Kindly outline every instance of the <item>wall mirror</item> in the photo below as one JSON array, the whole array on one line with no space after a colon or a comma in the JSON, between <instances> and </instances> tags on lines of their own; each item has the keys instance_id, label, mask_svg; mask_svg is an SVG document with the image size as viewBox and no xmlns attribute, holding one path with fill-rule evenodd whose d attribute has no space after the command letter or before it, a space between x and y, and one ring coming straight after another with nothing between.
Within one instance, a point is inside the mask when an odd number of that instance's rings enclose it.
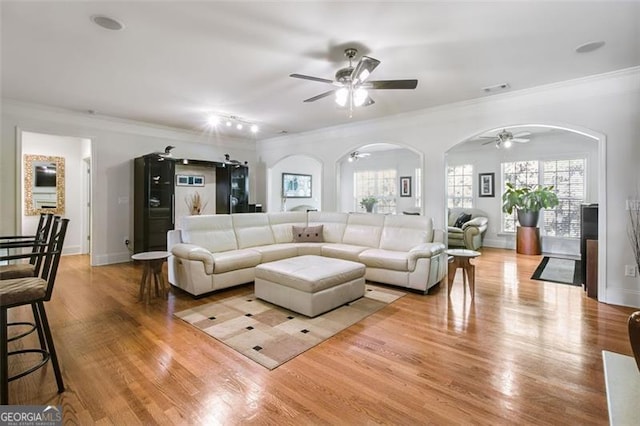
<instances>
[{"instance_id":1,"label":"wall mirror","mask_svg":"<svg viewBox=\"0 0 640 426\"><path fill-rule=\"evenodd\" d=\"M65 176L64 157L33 155L24 155L24 185L25 207L25 215L37 215L43 212L48 213L63 214L65 207L64 203L65 199Z\"/></svg>"}]
</instances>

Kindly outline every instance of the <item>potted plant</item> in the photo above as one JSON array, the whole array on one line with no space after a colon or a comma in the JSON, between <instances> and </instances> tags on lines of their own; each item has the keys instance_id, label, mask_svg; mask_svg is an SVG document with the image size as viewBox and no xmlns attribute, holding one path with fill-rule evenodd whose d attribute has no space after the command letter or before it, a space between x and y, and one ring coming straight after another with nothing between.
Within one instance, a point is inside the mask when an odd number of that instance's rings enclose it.
<instances>
[{"instance_id":1,"label":"potted plant","mask_svg":"<svg viewBox=\"0 0 640 426\"><path fill-rule=\"evenodd\" d=\"M371 213L373 210L374 205L378 202L377 198L371 195L366 197L361 200L360 205L365 208L367 212Z\"/></svg>"},{"instance_id":2,"label":"potted plant","mask_svg":"<svg viewBox=\"0 0 640 426\"><path fill-rule=\"evenodd\" d=\"M502 211L511 215L514 209L517 211L518 221L522 227L536 227L538 223L540 210L544 208L551 208L556 207L559 203L558 197L553 190L554 186L546 186L538 185L532 188L526 186L517 188L511 183L507 182L505 191L502 196L503 205L502 206Z\"/></svg>"}]
</instances>

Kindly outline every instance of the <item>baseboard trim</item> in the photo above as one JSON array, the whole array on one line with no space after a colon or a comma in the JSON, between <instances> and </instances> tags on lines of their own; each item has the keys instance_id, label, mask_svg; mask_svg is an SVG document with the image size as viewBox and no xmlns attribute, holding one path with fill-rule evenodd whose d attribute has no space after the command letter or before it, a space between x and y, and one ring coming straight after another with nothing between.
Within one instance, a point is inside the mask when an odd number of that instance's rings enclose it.
<instances>
[{"instance_id":1,"label":"baseboard trim","mask_svg":"<svg viewBox=\"0 0 640 426\"><path fill-rule=\"evenodd\" d=\"M631 307L636 308L640 307L640 291L621 288L606 287L604 298L599 298L599 301L604 303L621 306Z\"/></svg>"},{"instance_id":2,"label":"baseboard trim","mask_svg":"<svg viewBox=\"0 0 640 426\"><path fill-rule=\"evenodd\" d=\"M92 255L92 261L91 266L100 266L112 264L129 262L131 255L128 251L126 252L114 253L102 255Z\"/></svg>"}]
</instances>

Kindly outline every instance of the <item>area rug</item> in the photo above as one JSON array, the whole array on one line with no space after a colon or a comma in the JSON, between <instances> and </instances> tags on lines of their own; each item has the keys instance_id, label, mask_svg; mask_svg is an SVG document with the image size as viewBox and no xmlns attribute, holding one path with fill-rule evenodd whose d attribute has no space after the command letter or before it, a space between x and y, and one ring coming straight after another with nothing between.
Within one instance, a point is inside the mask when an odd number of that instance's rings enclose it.
<instances>
[{"instance_id":1,"label":"area rug","mask_svg":"<svg viewBox=\"0 0 640 426\"><path fill-rule=\"evenodd\" d=\"M275 368L388 305L406 294L402 292L367 284L364 297L314 318L310 318L255 298L252 290L247 294L233 297L191 308L174 314L178 318L182 319L258 363L271 370Z\"/></svg>"},{"instance_id":2,"label":"area rug","mask_svg":"<svg viewBox=\"0 0 640 426\"><path fill-rule=\"evenodd\" d=\"M532 276L532 279L578 286L582 285L581 272L581 264L580 260L565 258L560 258L545 256L542 260Z\"/></svg>"}]
</instances>

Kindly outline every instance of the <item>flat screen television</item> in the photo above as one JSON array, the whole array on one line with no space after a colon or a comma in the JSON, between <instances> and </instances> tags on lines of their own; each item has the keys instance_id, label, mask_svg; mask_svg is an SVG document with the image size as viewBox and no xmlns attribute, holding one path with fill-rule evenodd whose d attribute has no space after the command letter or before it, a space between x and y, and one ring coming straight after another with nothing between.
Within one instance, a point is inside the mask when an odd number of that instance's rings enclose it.
<instances>
[{"instance_id":1,"label":"flat screen television","mask_svg":"<svg viewBox=\"0 0 640 426\"><path fill-rule=\"evenodd\" d=\"M54 163L49 165L35 165L35 187L56 187L56 167Z\"/></svg>"}]
</instances>

